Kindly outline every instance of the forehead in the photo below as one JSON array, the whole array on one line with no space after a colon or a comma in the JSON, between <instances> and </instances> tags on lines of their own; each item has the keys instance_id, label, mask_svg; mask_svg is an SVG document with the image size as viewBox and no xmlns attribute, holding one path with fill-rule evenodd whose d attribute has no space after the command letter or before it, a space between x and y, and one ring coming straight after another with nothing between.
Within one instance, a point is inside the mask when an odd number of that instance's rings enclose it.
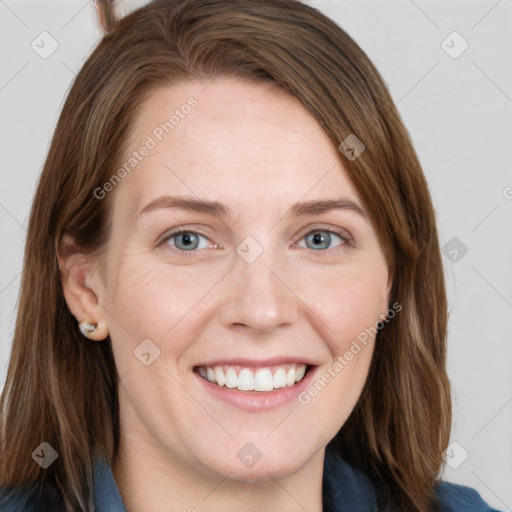
<instances>
[{"instance_id":1,"label":"forehead","mask_svg":"<svg viewBox=\"0 0 512 512\"><path fill-rule=\"evenodd\" d=\"M314 118L298 100L273 84L246 81L233 78L223 78L213 81L193 81L160 87L151 93L142 106L134 122L122 163L134 164L123 180L121 194L129 205L137 210L150 200L163 194L183 194L227 202L237 211L261 201L274 199L279 203L295 203L304 195L306 199L343 197L358 198L357 192L349 180L335 145Z\"/></svg>"}]
</instances>

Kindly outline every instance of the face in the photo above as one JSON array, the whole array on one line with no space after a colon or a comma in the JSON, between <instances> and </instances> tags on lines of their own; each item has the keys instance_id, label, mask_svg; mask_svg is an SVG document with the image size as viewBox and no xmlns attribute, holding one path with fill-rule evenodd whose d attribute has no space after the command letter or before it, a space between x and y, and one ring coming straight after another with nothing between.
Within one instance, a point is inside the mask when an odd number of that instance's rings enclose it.
<instances>
[{"instance_id":1,"label":"face","mask_svg":"<svg viewBox=\"0 0 512 512\"><path fill-rule=\"evenodd\" d=\"M298 100L272 85L225 78L212 82L191 82L160 88L148 98L134 126L124 160L134 159L111 192L113 201L111 238L99 265L104 282L97 275L94 282L111 337L120 382L119 393L122 434L155 459L205 474L231 474L231 478L252 481L288 476L308 463L334 436L350 414L362 390L368 372L375 341L371 335L360 336L386 315L391 284L383 251L361 201L344 168L337 149Z\"/></svg>"}]
</instances>

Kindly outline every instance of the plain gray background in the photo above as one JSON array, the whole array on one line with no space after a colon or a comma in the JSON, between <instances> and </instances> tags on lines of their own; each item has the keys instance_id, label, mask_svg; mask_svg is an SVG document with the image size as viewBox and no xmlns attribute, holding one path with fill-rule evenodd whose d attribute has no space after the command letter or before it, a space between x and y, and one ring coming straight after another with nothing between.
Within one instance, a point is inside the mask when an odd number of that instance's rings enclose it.
<instances>
[{"instance_id":1,"label":"plain gray background","mask_svg":"<svg viewBox=\"0 0 512 512\"><path fill-rule=\"evenodd\" d=\"M476 488L488 503L502 510L512 510L512 219L512 169L510 163L512 139L512 0L444 1L312 0L308 3L320 9L344 28L368 54L385 79L412 138L428 180L437 212L440 241L444 249L445 272L450 308L448 351L448 368L453 388L454 410L452 441L446 457L445 479ZM5 380L15 316L26 227L34 190L65 95L82 63L101 37L92 0L39 1L29 0L0 0L0 113L1 166L0 225L2 242L0 284L0 384ZM118 0L122 12L128 12L147 2L131 0Z\"/></svg>"}]
</instances>

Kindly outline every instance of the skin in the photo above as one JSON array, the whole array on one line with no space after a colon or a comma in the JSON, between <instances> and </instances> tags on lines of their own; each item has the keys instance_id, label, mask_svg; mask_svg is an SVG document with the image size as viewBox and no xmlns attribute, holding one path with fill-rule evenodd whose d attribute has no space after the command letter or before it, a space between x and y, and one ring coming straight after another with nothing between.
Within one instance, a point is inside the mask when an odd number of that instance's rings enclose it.
<instances>
[{"instance_id":1,"label":"skin","mask_svg":"<svg viewBox=\"0 0 512 512\"><path fill-rule=\"evenodd\" d=\"M196 81L158 88L149 96L132 130L126 156L141 147L159 124L194 95L198 103L113 191L112 234L104 253L90 258L77 250L60 257L66 301L77 320L99 322L99 330L91 338L100 340L110 334L119 378L121 441L119 456L112 470L129 512L199 511L220 512L275 510L294 512L299 505L312 512L322 511L321 489L325 447L348 418L364 386L374 347L373 339L305 406L296 399L271 410L247 411L208 396L192 368L202 362L223 358L243 357L257 360L276 356L305 357L314 362L317 380L366 328L373 325L386 314L392 280L376 233L369 220L352 209L338 209L315 215L287 216L288 209L298 201L346 198L365 209L345 170L337 148L296 98L269 84L222 78L211 83ZM232 218L163 207L137 216L146 205L163 194L185 195L222 202L231 208ZM196 253L187 257L183 237L177 236L157 247L163 233L181 226L201 235ZM144 366L133 352L147 337L160 349L160 356L149 366ZM261 245L263 252L253 263L247 263L235 249L249 235ZM250 441L263 455L253 467L243 465L236 454ZM326 244L312 240L312 232L325 229L351 235L348 243L334 233Z\"/></svg>"}]
</instances>

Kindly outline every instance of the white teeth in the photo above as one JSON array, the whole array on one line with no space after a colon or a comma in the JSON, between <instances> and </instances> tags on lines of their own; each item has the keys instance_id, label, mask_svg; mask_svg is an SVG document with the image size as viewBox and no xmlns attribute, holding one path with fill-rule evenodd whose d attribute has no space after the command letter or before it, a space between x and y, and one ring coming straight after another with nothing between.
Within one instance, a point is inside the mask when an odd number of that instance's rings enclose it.
<instances>
[{"instance_id":1,"label":"white teeth","mask_svg":"<svg viewBox=\"0 0 512 512\"><path fill-rule=\"evenodd\" d=\"M216 383L220 386L224 386L226 383L226 379L222 367L216 366L214 369Z\"/></svg>"},{"instance_id":2,"label":"white teeth","mask_svg":"<svg viewBox=\"0 0 512 512\"><path fill-rule=\"evenodd\" d=\"M249 391L255 389L255 380L254 375L252 371L246 368L243 368L238 376L238 389L244 391Z\"/></svg>"},{"instance_id":3,"label":"white teeth","mask_svg":"<svg viewBox=\"0 0 512 512\"><path fill-rule=\"evenodd\" d=\"M226 379L226 387L231 388L236 388L238 385L238 380L237 375L234 369L233 368L229 368L226 373L225 375Z\"/></svg>"},{"instance_id":4,"label":"white teeth","mask_svg":"<svg viewBox=\"0 0 512 512\"><path fill-rule=\"evenodd\" d=\"M306 366L303 364L296 368L295 375L295 380L296 382L300 381L304 377L306 369Z\"/></svg>"},{"instance_id":5,"label":"white teeth","mask_svg":"<svg viewBox=\"0 0 512 512\"><path fill-rule=\"evenodd\" d=\"M294 369L293 367L289 369L286 375L286 384L288 387L292 386L295 382L295 367Z\"/></svg>"},{"instance_id":6,"label":"white teeth","mask_svg":"<svg viewBox=\"0 0 512 512\"><path fill-rule=\"evenodd\" d=\"M273 387L277 389L281 388L286 386L286 370L283 368L279 368L273 377Z\"/></svg>"},{"instance_id":7,"label":"white teeth","mask_svg":"<svg viewBox=\"0 0 512 512\"><path fill-rule=\"evenodd\" d=\"M306 365L288 364L282 367L264 368L258 368L256 371L250 368L230 367L214 366L216 367L199 367L198 371L201 376L207 380L220 386L243 391L252 391L252 390L265 392L286 387L290 387L304 378L306 371ZM237 369L239 372L237 376Z\"/></svg>"},{"instance_id":8,"label":"white teeth","mask_svg":"<svg viewBox=\"0 0 512 512\"><path fill-rule=\"evenodd\" d=\"M207 370L207 374L206 378L211 382L216 382L214 370L212 368L208 367L207 366L206 372Z\"/></svg>"},{"instance_id":9,"label":"white teeth","mask_svg":"<svg viewBox=\"0 0 512 512\"><path fill-rule=\"evenodd\" d=\"M267 368L262 369L258 369L256 372L254 381L255 385L254 387L255 391L271 391L273 388L273 379L271 371Z\"/></svg>"}]
</instances>

